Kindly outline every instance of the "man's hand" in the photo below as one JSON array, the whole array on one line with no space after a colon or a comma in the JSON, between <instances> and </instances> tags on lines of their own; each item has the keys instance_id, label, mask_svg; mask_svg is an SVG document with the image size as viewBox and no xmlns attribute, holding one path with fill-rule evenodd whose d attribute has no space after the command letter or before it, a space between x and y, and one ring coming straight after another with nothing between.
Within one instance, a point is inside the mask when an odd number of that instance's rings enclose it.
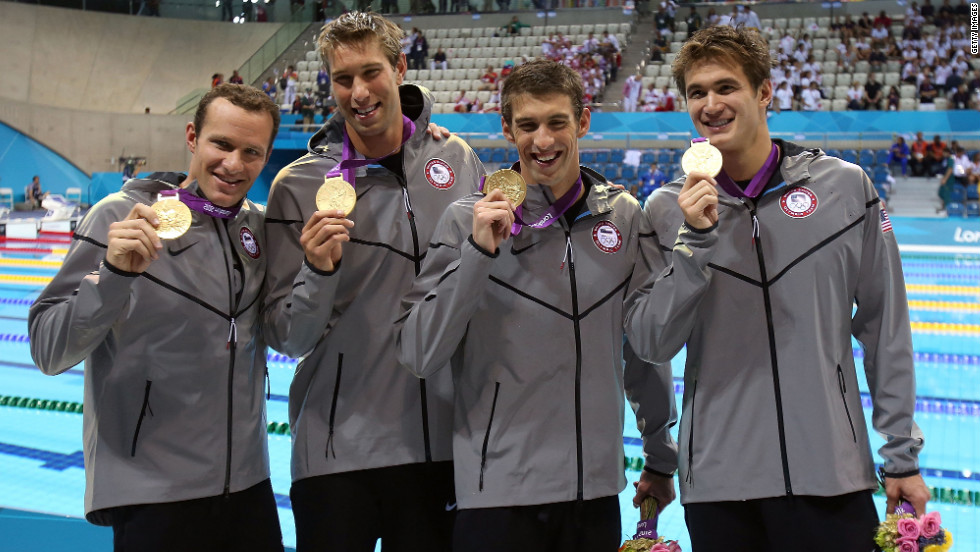
<instances>
[{"instance_id":1,"label":"man's hand","mask_svg":"<svg viewBox=\"0 0 980 552\"><path fill-rule=\"evenodd\" d=\"M689 227L701 230L709 228L718 222L717 203L718 205L717 182L711 177L702 173L693 172L687 176L678 198L678 203L684 213L685 220Z\"/></svg>"},{"instance_id":2,"label":"man's hand","mask_svg":"<svg viewBox=\"0 0 980 552\"><path fill-rule=\"evenodd\" d=\"M503 240L509 238L511 234L511 229L515 219L513 206L500 189L494 189L486 196L478 201L474 206L474 212L472 232L474 241L482 248L491 253L495 253Z\"/></svg>"},{"instance_id":3,"label":"man's hand","mask_svg":"<svg viewBox=\"0 0 980 552\"><path fill-rule=\"evenodd\" d=\"M917 475L901 478L890 478L886 476L884 480L887 499L887 506L886 513L893 513L897 505L903 500L908 501L914 508L917 516L920 516L926 512L926 504L931 498L930 492L921 475Z\"/></svg>"},{"instance_id":4,"label":"man's hand","mask_svg":"<svg viewBox=\"0 0 980 552\"><path fill-rule=\"evenodd\" d=\"M633 499L633 503L634 507L639 508L643 500L647 497L651 497L658 501L658 514L676 498L673 477L664 477L651 473L646 470L641 470L640 480L633 483L636 489L636 493Z\"/></svg>"},{"instance_id":5,"label":"man's hand","mask_svg":"<svg viewBox=\"0 0 980 552\"><path fill-rule=\"evenodd\" d=\"M354 226L353 221L347 219L342 211L335 210L333 211L316 211L310 218L303 229L300 239L307 261L318 270L325 272L332 272L342 256L342 243L349 241L349 229Z\"/></svg>"},{"instance_id":6,"label":"man's hand","mask_svg":"<svg viewBox=\"0 0 980 552\"><path fill-rule=\"evenodd\" d=\"M443 138L448 138L452 136L452 133L445 127L440 126L433 122L429 122L426 132L432 137L434 141L439 141Z\"/></svg>"},{"instance_id":7,"label":"man's hand","mask_svg":"<svg viewBox=\"0 0 980 552\"><path fill-rule=\"evenodd\" d=\"M138 202L123 221L112 223L109 227L107 244L106 261L114 267L120 270L133 273L142 273L148 268L152 261L159 258L157 251L163 247L155 229L160 224L156 214L150 206Z\"/></svg>"}]
</instances>

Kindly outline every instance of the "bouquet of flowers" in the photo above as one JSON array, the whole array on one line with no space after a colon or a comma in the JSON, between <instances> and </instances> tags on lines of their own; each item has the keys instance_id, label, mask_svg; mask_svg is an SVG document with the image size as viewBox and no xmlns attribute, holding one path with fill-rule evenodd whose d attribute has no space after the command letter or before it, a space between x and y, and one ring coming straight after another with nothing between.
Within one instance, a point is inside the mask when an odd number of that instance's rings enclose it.
<instances>
[{"instance_id":1,"label":"bouquet of flowers","mask_svg":"<svg viewBox=\"0 0 980 552\"><path fill-rule=\"evenodd\" d=\"M875 538L876 542L883 552L944 552L950 548L953 542L952 536L949 531L941 527L941 519L938 512L933 511L916 518L914 508L907 502L902 501L892 514L888 514L885 521L880 524Z\"/></svg>"},{"instance_id":2,"label":"bouquet of flowers","mask_svg":"<svg viewBox=\"0 0 980 552\"><path fill-rule=\"evenodd\" d=\"M676 541L667 540L657 535L658 502L651 497L646 497L640 505L641 515L641 520L637 525L637 532L632 539L627 541L619 548L619 552L681 552L681 548Z\"/></svg>"}]
</instances>

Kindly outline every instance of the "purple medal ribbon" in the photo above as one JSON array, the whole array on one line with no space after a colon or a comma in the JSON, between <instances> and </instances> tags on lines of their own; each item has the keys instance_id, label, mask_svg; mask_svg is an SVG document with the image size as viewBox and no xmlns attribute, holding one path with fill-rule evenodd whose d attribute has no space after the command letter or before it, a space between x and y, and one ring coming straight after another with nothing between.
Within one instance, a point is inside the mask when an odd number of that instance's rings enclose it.
<instances>
[{"instance_id":1,"label":"purple medal ribbon","mask_svg":"<svg viewBox=\"0 0 980 552\"><path fill-rule=\"evenodd\" d=\"M728 176L724 169L716 176L716 180L723 190L733 197L742 198L754 198L758 196L769 181L778 167L779 151L775 143L772 143L770 153L765 163L762 168L751 180L749 184L744 191ZM705 138L695 138L692 143L702 142L706 140Z\"/></svg>"},{"instance_id":2,"label":"purple medal ribbon","mask_svg":"<svg viewBox=\"0 0 980 552\"><path fill-rule=\"evenodd\" d=\"M217 218L228 219L234 218L240 210L241 204L232 208L227 208L218 206L206 199L198 196L185 189L179 189L175 190L166 190L159 193L159 197L175 196L190 209L203 214Z\"/></svg>"},{"instance_id":3,"label":"purple medal ribbon","mask_svg":"<svg viewBox=\"0 0 980 552\"><path fill-rule=\"evenodd\" d=\"M411 137L414 133L416 129L414 122L403 114L403 126L402 139L400 144L395 150L384 156L371 159L354 159L352 152L354 151L345 125L343 128L343 149L342 160L332 169L326 174L326 178L330 178L342 175L345 181L354 186L355 182L355 173L354 169L375 163L392 155L398 151Z\"/></svg>"},{"instance_id":4,"label":"purple medal ribbon","mask_svg":"<svg viewBox=\"0 0 980 552\"><path fill-rule=\"evenodd\" d=\"M512 227L512 235L518 235L521 231L522 227L526 227L538 229L545 228L551 225L563 215L575 202L583 186L581 173L572 188L554 202L538 220L532 223L525 222L522 217L523 206L518 206L515 210L515 222ZM484 175L481 179L480 189L482 193L486 178ZM514 165L515 170L519 169L519 163Z\"/></svg>"}]
</instances>

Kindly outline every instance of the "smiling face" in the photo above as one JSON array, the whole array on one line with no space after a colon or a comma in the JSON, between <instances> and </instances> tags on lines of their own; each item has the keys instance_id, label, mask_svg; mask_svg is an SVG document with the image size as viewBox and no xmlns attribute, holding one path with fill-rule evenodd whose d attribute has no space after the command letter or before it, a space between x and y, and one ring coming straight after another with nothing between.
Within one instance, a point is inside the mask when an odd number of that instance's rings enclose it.
<instances>
[{"instance_id":1,"label":"smiling face","mask_svg":"<svg viewBox=\"0 0 980 552\"><path fill-rule=\"evenodd\" d=\"M725 156L732 155L739 156L759 148L769 149L770 142L765 113L772 98L772 84L767 78L758 89L753 88L740 67L730 65L719 60L710 59L693 65L685 73L685 77L688 112L699 134L709 139Z\"/></svg>"},{"instance_id":2,"label":"smiling face","mask_svg":"<svg viewBox=\"0 0 980 552\"><path fill-rule=\"evenodd\" d=\"M378 39L370 38L364 41L342 45L330 51L328 61L334 98L350 132L354 133L370 146L372 142L386 143L389 139L400 140L402 131L402 115L398 87L402 83L407 66L404 54L400 54L394 68L384 52Z\"/></svg>"},{"instance_id":3,"label":"smiling face","mask_svg":"<svg viewBox=\"0 0 980 552\"><path fill-rule=\"evenodd\" d=\"M590 123L590 111L584 108L580 117L576 117L569 96L562 94L535 95L528 93L523 93L514 97L511 104L511 124L502 118L503 132L508 140L516 145L519 153L521 174L529 184L550 187L557 199L573 186L579 175L578 139L582 138L588 131Z\"/></svg>"},{"instance_id":4,"label":"smiling face","mask_svg":"<svg viewBox=\"0 0 980 552\"><path fill-rule=\"evenodd\" d=\"M273 118L269 113L262 111L249 111L235 105L220 96L210 103L200 129L196 128L194 123L188 123L186 130L186 142L192 154L190 173L196 179L205 197L214 204L223 207L233 207L241 202L260 173L269 157L274 126Z\"/></svg>"}]
</instances>

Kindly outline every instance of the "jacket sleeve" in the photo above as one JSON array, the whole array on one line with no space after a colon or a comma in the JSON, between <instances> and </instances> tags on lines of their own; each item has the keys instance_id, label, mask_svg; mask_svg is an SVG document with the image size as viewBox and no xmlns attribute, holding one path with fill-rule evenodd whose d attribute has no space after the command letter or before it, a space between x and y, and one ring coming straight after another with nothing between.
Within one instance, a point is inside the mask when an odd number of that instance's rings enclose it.
<instances>
[{"instance_id":1,"label":"jacket sleeve","mask_svg":"<svg viewBox=\"0 0 980 552\"><path fill-rule=\"evenodd\" d=\"M492 255L478 247L471 239L472 217L472 203L465 198L450 206L444 213L436 229L420 274L402 303L404 314L396 323L398 355L400 363L419 377L427 377L447 364L463 339L470 319L480 303L489 278L490 269L497 252Z\"/></svg>"},{"instance_id":2,"label":"jacket sleeve","mask_svg":"<svg viewBox=\"0 0 980 552\"><path fill-rule=\"evenodd\" d=\"M677 423L677 415L671 366L669 362L654 364L643 361L635 354L628 341L624 344L623 353L625 366L624 383L626 397L636 417L637 427L641 435L646 467L662 474L673 474L677 468L677 445L669 431ZM641 249L657 243L655 236L649 235L641 238L645 226L643 212L637 212L634 224L638 227L633 237L637 244L634 266L627 294L627 306L630 299L636 297L634 292L649 280L653 268L642 253Z\"/></svg>"},{"instance_id":3,"label":"jacket sleeve","mask_svg":"<svg viewBox=\"0 0 980 552\"><path fill-rule=\"evenodd\" d=\"M329 274L314 269L306 263L304 251L300 242L300 236L305 223L301 201L294 192L307 180L298 168L288 167L279 172L270 191L265 225L269 254L267 266L267 294L263 314L263 331L270 346L287 355L297 358L311 351L327 329L340 277L343 261Z\"/></svg>"},{"instance_id":4,"label":"jacket sleeve","mask_svg":"<svg viewBox=\"0 0 980 552\"><path fill-rule=\"evenodd\" d=\"M30 308L28 322L31 354L35 363L42 372L49 375L62 373L81 362L106 339L113 326L128 307L131 287L138 275L115 270L101 263L105 257L108 225L116 220L113 210L104 205L94 207L76 230L74 240L61 268Z\"/></svg>"},{"instance_id":5,"label":"jacket sleeve","mask_svg":"<svg viewBox=\"0 0 980 552\"><path fill-rule=\"evenodd\" d=\"M627 335L633 349L639 357L651 362L668 362L682 347L693 329L701 299L710 284L711 274L707 267L712 255L712 248L717 240L717 225L705 231L692 230L682 223L676 233L677 237L671 250L661 247L661 236L671 235L673 230L667 221L678 219L672 211L680 209L676 202L676 192L661 187L648 198L643 213L643 223L640 230L640 254L647 267L648 279L628 297L625 307Z\"/></svg>"},{"instance_id":6,"label":"jacket sleeve","mask_svg":"<svg viewBox=\"0 0 980 552\"><path fill-rule=\"evenodd\" d=\"M893 231L882 231L883 213L881 204L868 177L862 173L865 196L871 204L866 211L867 216L863 226L864 236L860 272L855 295L857 309L852 320L852 333L864 349L864 367L873 404L872 425L885 439L885 444L879 449L886 473L899 474L914 472L918 469L918 454L924 443L923 433L913 419L915 406L915 376L911 332L904 278L897 244Z\"/></svg>"}]
</instances>

